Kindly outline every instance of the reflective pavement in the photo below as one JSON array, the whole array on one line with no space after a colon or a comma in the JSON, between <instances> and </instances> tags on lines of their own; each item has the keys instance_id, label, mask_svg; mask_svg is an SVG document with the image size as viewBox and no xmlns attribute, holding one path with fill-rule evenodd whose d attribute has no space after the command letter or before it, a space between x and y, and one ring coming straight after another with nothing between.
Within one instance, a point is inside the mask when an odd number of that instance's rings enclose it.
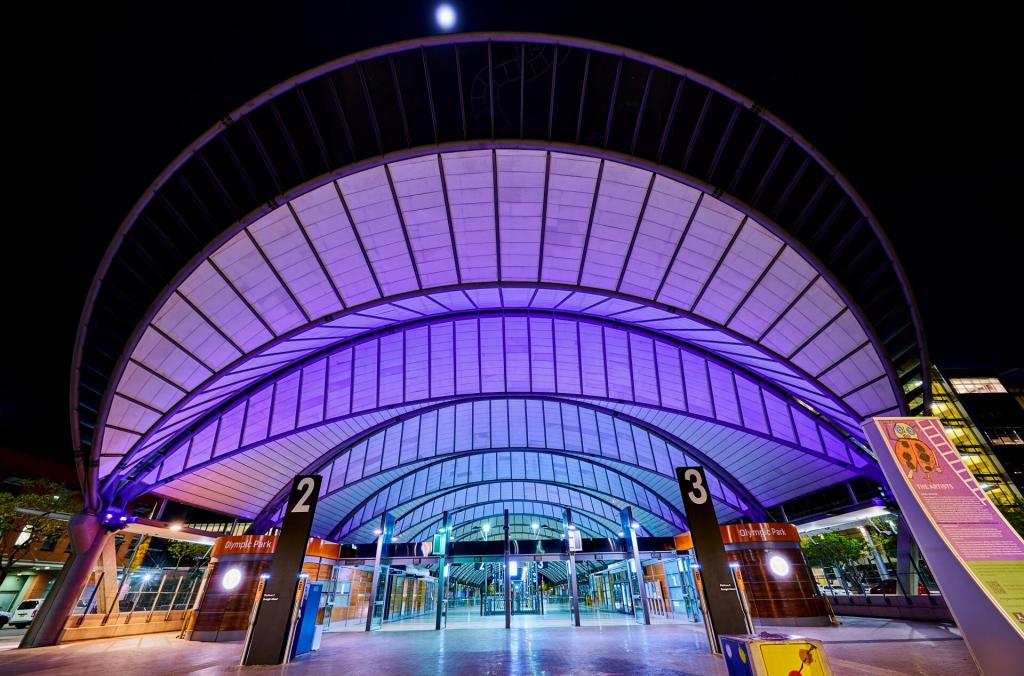
<instances>
[{"instance_id":1,"label":"reflective pavement","mask_svg":"<svg viewBox=\"0 0 1024 676\"><path fill-rule=\"evenodd\" d=\"M320 653L300 658L286 667L244 669L237 667L240 642L215 644L180 641L170 634L89 641L50 648L0 651L0 674L144 675L149 676L234 673L341 674L389 676L412 674L668 674L725 675L723 661L709 654L701 625L656 625L648 627L627 624L614 626L514 628L510 630L485 628L443 632L423 631L386 631L369 634L344 632L325 635ZM803 629L798 633L823 639L836 676L890 676L896 674L924 674L931 676L977 674L964 644L953 629L942 625L869 619L846 618L843 627Z\"/></svg>"}]
</instances>

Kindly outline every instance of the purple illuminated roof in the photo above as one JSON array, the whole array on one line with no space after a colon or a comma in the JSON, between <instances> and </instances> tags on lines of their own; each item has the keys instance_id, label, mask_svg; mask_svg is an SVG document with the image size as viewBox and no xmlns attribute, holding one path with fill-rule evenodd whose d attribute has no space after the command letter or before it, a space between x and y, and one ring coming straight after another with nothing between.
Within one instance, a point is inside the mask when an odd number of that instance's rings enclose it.
<instances>
[{"instance_id":1,"label":"purple illuminated roof","mask_svg":"<svg viewBox=\"0 0 1024 676\"><path fill-rule=\"evenodd\" d=\"M489 141L470 149L428 149L348 169L289 192L288 197L220 233L166 288L129 339L107 388L89 447L96 470L82 469L90 499L116 505L149 492L273 526L291 475L319 471L325 480L314 532L351 541L369 540L382 512L395 514L403 533L431 533L442 510L453 511L469 525L516 503L519 513L553 518L553 505L573 506L593 534L616 528L612 512L629 503L647 533L670 534L684 528L673 467L701 463L713 476L716 505L723 520L763 517L765 508L855 476L880 476L862 441L860 419L907 411L906 399L878 330L838 276L799 240L768 217L680 172L590 147Z\"/></svg>"}]
</instances>

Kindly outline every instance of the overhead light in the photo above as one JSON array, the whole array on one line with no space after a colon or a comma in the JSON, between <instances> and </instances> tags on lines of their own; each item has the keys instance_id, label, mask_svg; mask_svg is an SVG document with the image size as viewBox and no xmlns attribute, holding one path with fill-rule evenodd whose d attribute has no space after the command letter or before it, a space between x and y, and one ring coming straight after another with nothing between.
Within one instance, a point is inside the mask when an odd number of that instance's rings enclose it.
<instances>
[{"instance_id":1,"label":"overhead light","mask_svg":"<svg viewBox=\"0 0 1024 676\"><path fill-rule=\"evenodd\" d=\"M489 523L486 523L482 525L482 529L484 533L488 533L490 531L491 527Z\"/></svg>"},{"instance_id":2,"label":"overhead light","mask_svg":"<svg viewBox=\"0 0 1024 676\"><path fill-rule=\"evenodd\" d=\"M531 528L535 531L539 529L540 525L537 523L535 522L531 524Z\"/></svg>"},{"instance_id":3,"label":"overhead light","mask_svg":"<svg viewBox=\"0 0 1024 676\"><path fill-rule=\"evenodd\" d=\"M630 525L633 530L637 530L640 529L640 525L637 521L633 521Z\"/></svg>"},{"instance_id":4,"label":"overhead light","mask_svg":"<svg viewBox=\"0 0 1024 676\"><path fill-rule=\"evenodd\" d=\"M181 523L176 522L171 524L168 527L169 530L177 532L177 531L181 531L182 527Z\"/></svg>"},{"instance_id":5,"label":"overhead light","mask_svg":"<svg viewBox=\"0 0 1024 676\"><path fill-rule=\"evenodd\" d=\"M374 535L380 536L381 535L383 531L379 528L373 530Z\"/></svg>"},{"instance_id":6,"label":"overhead light","mask_svg":"<svg viewBox=\"0 0 1024 676\"><path fill-rule=\"evenodd\" d=\"M439 28L446 31L454 28L457 18L455 10L450 4L445 3L438 6L435 11L435 20Z\"/></svg>"}]
</instances>

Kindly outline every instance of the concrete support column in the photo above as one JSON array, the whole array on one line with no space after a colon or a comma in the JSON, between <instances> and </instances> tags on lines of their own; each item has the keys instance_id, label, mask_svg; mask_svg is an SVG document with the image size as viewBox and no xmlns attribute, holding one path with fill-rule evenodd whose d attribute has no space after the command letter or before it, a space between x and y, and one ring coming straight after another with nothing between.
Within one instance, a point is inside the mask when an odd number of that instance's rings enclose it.
<instances>
[{"instance_id":1,"label":"concrete support column","mask_svg":"<svg viewBox=\"0 0 1024 676\"><path fill-rule=\"evenodd\" d=\"M69 523L69 530L72 552L38 612L37 616L20 643L19 648L51 646L59 643L66 624L85 588L107 542L112 540L112 533L104 529L97 515L83 512L73 516Z\"/></svg>"}]
</instances>

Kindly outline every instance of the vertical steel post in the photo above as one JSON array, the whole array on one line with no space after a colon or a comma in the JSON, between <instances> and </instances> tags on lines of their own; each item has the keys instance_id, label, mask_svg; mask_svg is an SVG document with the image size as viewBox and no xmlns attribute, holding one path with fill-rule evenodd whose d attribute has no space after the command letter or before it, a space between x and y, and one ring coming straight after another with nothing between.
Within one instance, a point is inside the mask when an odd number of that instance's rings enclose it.
<instances>
[{"instance_id":1,"label":"vertical steel post","mask_svg":"<svg viewBox=\"0 0 1024 676\"><path fill-rule=\"evenodd\" d=\"M505 628L509 629L511 625L511 583L509 567L510 563L509 510L505 509L503 521L504 555L504 599L505 621Z\"/></svg>"},{"instance_id":2,"label":"vertical steel post","mask_svg":"<svg viewBox=\"0 0 1024 676\"><path fill-rule=\"evenodd\" d=\"M394 518L389 514L383 514L381 517L376 551L370 593L368 601L368 608L365 629L368 632L372 630L372 625L377 596L377 589L380 582L381 564L382 557L384 550L390 543L391 531L394 525Z\"/></svg>"},{"instance_id":3,"label":"vertical steel post","mask_svg":"<svg viewBox=\"0 0 1024 676\"><path fill-rule=\"evenodd\" d=\"M166 573L161 578L159 585L152 604L148 614L146 622L151 622L153 614L155 610L164 586L166 581Z\"/></svg>"},{"instance_id":4,"label":"vertical steel post","mask_svg":"<svg viewBox=\"0 0 1024 676\"><path fill-rule=\"evenodd\" d=\"M165 621L170 619L170 615L176 603L176 601L181 585L185 578L185 576L180 576L174 590L167 612L164 618Z\"/></svg>"},{"instance_id":5,"label":"vertical steel post","mask_svg":"<svg viewBox=\"0 0 1024 676\"><path fill-rule=\"evenodd\" d=\"M449 547L449 539L451 535L451 517L448 511L444 511L441 520L441 526L439 531L442 535L443 546L438 553L438 578L436 595L435 620L435 630L443 629L443 622L446 623L445 608L446 599L447 577L445 569L447 562L447 555Z\"/></svg>"},{"instance_id":6,"label":"vertical steel post","mask_svg":"<svg viewBox=\"0 0 1024 676\"><path fill-rule=\"evenodd\" d=\"M634 522L631 506L626 506L620 513L620 518L623 531L636 571L636 575L643 615L643 621L645 625L651 625L649 603L645 584L643 568L638 547L636 532L633 526Z\"/></svg>"},{"instance_id":7,"label":"vertical steel post","mask_svg":"<svg viewBox=\"0 0 1024 676\"><path fill-rule=\"evenodd\" d=\"M577 577L575 561L575 553L572 546L572 536L569 535L568 557L569 579L571 602L571 606L573 617L573 624L577 627L581 626L581 619L579 606ZM565 514L567 523L570 530L575 528L571 509L565 508Z\"/></svg>"}]
</instances>

